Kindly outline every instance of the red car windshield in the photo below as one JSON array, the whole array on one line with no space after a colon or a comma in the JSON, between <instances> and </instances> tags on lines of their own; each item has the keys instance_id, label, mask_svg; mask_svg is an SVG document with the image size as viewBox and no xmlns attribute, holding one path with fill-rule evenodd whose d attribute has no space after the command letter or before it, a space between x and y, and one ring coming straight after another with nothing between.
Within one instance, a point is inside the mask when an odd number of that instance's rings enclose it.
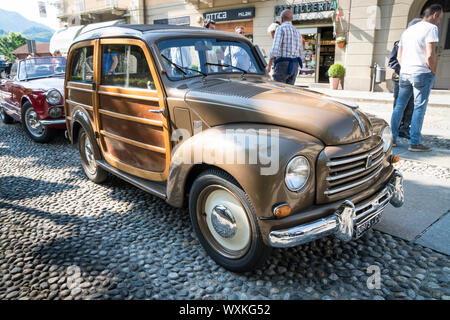
<instances>
[{"instance_id":1,"label":"red car windshield","mask_svg":"<svg viewBox=\"0 0 450 320\"><path fill-rule=\"evenodd\" d=\"M25 63L26 79L44 77L49 77L55 75L61 75L65 73L66 65L66 58L59 56L55 57L47 57L29 58L24 61Z\"/></svg>"}]
</instances>

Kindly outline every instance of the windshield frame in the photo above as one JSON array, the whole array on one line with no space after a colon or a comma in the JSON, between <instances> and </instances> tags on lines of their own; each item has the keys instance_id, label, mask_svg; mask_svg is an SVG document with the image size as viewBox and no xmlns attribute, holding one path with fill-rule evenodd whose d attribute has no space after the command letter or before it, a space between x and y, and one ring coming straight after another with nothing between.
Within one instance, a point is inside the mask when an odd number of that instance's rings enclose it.
<instances>
[{"instance_id":1,"label":"windshield frame","mask_svg":"<svg viewBox=\"0 0 450 320\"><path fill-rule=\"evenodd\" d=\"M20 61L21 67L24 68L25 74L25 78L18 79L21 80L29 80L59 76L65 76L67 59L65 57L61 56L46 56L44 57L33 57L24 59ZM32 62L30 61L36 61L41 60L44 59L48 59L52 64L52 60L55 59L59 60L63 63L60 64L64 66L64 72L60 72L56 73L55 72L45 75L31 77L28 73L28 64ZM44 65L48 65L48 63L42 63L38 62L40 63L36 63L37 65L41 64Z\"/></svg>"},{"instance_id":2,"label":"windshield frame","mask_svg":"<svg viewBox=\"0 0 450 320\"><path fill-rule=\"evenodd\" d=\"M204 35L194 34L188 36L184 35L167 37L162 37L153 42L153 46L161 73L165 74L165 78L171 82L188 81L194 78L203 77L206 77L199 73L193 74L186 77L174 78L170 76L167 71L165 59L162 56L160 49L160 44L166 41L184 39L207 39L226 42L236 42L248 47L257 66L260 72L252 72L248 71L245 75L256 76L266 76L267 74L264 65L253 44L246 38L236 36L232 34L228 37L222 35L206 33ZM222 71L209 73L206 71L207 77L219 75L223 75L240 76L243 72Z\"/></svg>"}]
</instances>

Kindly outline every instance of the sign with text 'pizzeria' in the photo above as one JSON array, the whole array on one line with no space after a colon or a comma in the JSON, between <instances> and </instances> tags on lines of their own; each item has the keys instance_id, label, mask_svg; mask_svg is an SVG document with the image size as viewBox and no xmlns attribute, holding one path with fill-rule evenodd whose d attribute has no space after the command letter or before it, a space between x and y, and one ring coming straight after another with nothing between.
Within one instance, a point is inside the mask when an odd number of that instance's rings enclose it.
<instances>
[{"instance_id":1,"label":"sign with text 'pizzeria'","mask_svg":"<svg viewBox=\"0 0 450 320\"><path fill-rule=\"evenodd\" d=\"M292 10L293 14L294 21L306 20L323 19L331 17L335 9L335 1L330 1L308 2L304 2L290 5L279 5L275 6L275 20L279 21L280 15L283 10L288 9Z\"/></svg>"},{"instance_id":2,"label":"sign with text 'pizzeria'","mask_svg":"<svg viewBox=\"0 0 450 320\"><path fill-rule=\"evenodd\" d=\"M203 16L204 19L210 19L216 21L214 22L218 22L234 20L249 19L254 18L255 14L255 9L254 7L250 7L248 8L243 8L227 10L212 12L204 13Z\"/></svg>"}]
</instances>

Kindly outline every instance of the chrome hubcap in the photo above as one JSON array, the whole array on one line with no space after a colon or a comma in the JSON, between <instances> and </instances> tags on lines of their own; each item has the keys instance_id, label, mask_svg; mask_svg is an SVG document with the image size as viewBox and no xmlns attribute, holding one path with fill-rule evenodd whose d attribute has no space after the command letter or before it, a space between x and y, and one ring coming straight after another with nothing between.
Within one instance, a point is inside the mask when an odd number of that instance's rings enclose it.
<instances>
[{"instance_id":1,"label":"chrome hubcap","mask_svg":"<svg viewBox=\"0 0 450 320\"><path fill-rule=\"evenodd\" d=\"M35 111L31 108L29 108L26 112L25 117L25 121L26 125L29 130L33 135L38 137L43 135L45 131L45 128L40 122Z\"/></svg>"},{"instance_id":2,"label":"chrome hubcap","mask_svg":"<svg viewBox=\"0 0 450 320\"><path fill-rule=\"evenodd\" d=\"M85 147L84 147L87 163L91 171L95 171L95 160L91 144L89 139L86 134L85 139Z\"/></svg>"},{"instance_id":3,"label":"chrome hubcap","mask_svg":"<svg viewBox=\"0 0 450 320\"><path fill-rule=\"evenodd\" d=\"M201 197L205 195L203 207L204 217L209 233L210 241L221 253L232 258L237 258L244 255L251 243L251 227L245 209L237 198L230 192L224 188L218 188L214 186L210 186L207 190L203 190Z\"/></svg>"},{"instance_id":4,"label":"chrome hubcap","mask_svg":"<svg viewBox=\"0 0 450 320\"><path fill-rule=\"evenodd\" d=\"M226 206L222 205L216 205L213 209L211 215L211 220L213 227L218 234L222 237L227 239L231 238L235 235L237 230L236 221L232 213Z\"/></svg>"}]
</instances>

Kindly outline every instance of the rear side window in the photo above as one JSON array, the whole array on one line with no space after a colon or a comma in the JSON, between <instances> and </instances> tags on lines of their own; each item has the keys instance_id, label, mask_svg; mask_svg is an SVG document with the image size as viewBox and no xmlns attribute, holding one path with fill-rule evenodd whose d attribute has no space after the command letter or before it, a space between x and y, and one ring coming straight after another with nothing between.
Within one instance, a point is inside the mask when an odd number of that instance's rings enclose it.
<instances>
[{"instance_id":1,"label":"rear side window","mask_svg":"<svg viewBox=\"0 0 450 320\"><path fill-rule=\"evenodd\" d=\"M71 60L70 77L70 81L88 83L93 83L93 73L94 75L93 66L93 46L89 46L77 49L76 49Z\"/></svg>"},{"instance_id":2,"label":"rear side window","mask_svg":"<svg viewBox=\"0 0 450 320\"><path fill-rule=\"evenodd\" d=\"M102 84L127 88L138 88L156 90L155 85L151 75L148 63L143 51L140 47L133 45L122 45L102 45Z\"/></svg>"}]
</instances>

